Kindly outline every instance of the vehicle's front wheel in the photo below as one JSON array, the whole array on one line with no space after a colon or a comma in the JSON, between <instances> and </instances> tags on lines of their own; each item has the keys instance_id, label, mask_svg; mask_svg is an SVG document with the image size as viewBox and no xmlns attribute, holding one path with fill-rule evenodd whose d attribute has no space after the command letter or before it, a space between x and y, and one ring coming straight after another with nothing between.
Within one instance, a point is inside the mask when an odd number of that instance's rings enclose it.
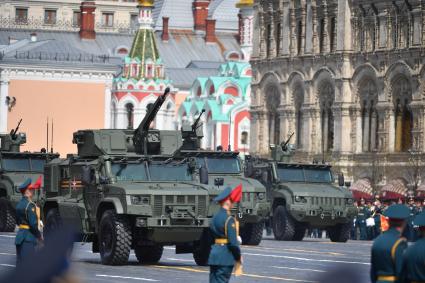
<instances>
[{"instance_id":1,"label":"vehicle's front wheel","mask_svg":"<svg viewBox=\"0 0 425 283\"><path fill-rule=\"evenodd\" d=\"M276 240L281 240L288 241L292 240L295 234L295 222L291 216L288 213L283 205L278 205L274 210L273 218L273 222L272 224L273 228L274 236Z\"/></svg>"},{"instance_id":2,"label":"vehicle's front wheel","mask_svg":"<svg viewBox=\"0 0 425 283\"><path fill-rule=\"evenodd\" d=\"M344 223L338 224L328 229L329 236L332 242L347 242L350 236L351 222L347 222L349 223Z\"/></svg>"},{"instance_id":3,"label":"vehicle's front wheel","mask_svg":"<svg viewBox=\"0 0 425 283\"><path fill-rule=\"evenodd\" d=\"M200 241L195 244L193 253L193 257L195 261L198 266L207 266L208 264L208 259L210 254L212 243L212 238L208 229L205 229L203 233Z\"/></svg>"},{"instance_id":4,"label":"vehicle's front wheel","mask_svg":"<svg viewBox=\"0 0 425 283\"><path fill-rule=\"evenodd\" d=\"M292 240L295 241L302 241L305 235L307 228L303 225L297 223L296 226L294 236Z\"/></svg>"},{"instance_id":5,"label":"vehicle's front wheel","mask_svg":"<svg viewBox=\"0 0 425 283\"><path fill-rule=\"evenodd\" d=\"M15 212L10 203L7 199L3 198L0 198L0 232L14 232L16 227L16 223Z\"/></svg>"},{"instance_id":6,"label":"vehicle's front wheel","mask_svg":"<svg viewBox=\"0 0 425 283\"><path fill-rule=\"evenodd\" d=\"M111 210L108 210L104 212L99 225L99 248L102 264L109 265L122 265L127 264L131 248L132 236L128 219L121 215L117 215L115 211Z\"/></svg>"},{"instance_id":7,"label":"vehicle's front wheel","mask_svg":"<svg viewBox=\"0 0 425 283\"><path fill-rule=\"evenodd\" d=\"M262 239L263 232L264 228L264 221L260 221L262 222L254 223L247 223L242 229L241 227L240 235L242 239L242 243L245 245L255 245L253 246L259 245Z\"/></svg>"},{"instance_id":8,"label":"vehicle's front wheel","mask_svg":"<svg viewBox=\"0 0 425 283\"><path fill-rule=\"evenodd\" d=\"M159 245L154 245L152 246L136 246L135 251L136 258L138 259L139 263L144 264L153 264L158 263L162 256L163 252L163 246Z\"/></svg>"}]
</instances>

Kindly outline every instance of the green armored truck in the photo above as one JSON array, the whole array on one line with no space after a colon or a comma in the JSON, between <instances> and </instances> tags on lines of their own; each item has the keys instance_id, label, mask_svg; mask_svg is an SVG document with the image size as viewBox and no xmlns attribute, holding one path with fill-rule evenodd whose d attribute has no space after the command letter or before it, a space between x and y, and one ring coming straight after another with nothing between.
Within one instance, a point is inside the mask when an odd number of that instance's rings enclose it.
<instances>
[{"instance_id":1,"label":"green armored truck","mask_svg":"<svg viewBox=\"0 0 425 283\"><path fill-rule=\"evenodd\" d=\"M58 157L58 154L52 154L44 152L21 152L20 147L27 142L25 133L18 133L19 126L22 120L21 120L16 128L8 134L0 134L0 232L13 232L16 226L15 213L15 207L17 203L22 197L21 193L17 190L17 186L23 182L28 178L36 179L43 174L44 165L47 161ZM42 199L40 190L36 199Z\"/></svg>"},{"instance_id":2,"label":"green armored truck","mask_svg":"<svg viewBox=\"0 0 425 283\"><path fill-rule=\"evenodd\" d=\"M183 124L182 131L183 143L181 147L174 155L183 158L195 158L198 168L205 168L208 173L208 178L205 183L209 191L210 201L219 194L226 186L235 187L241 183L243 190L242 200L234 210L234 213L237 217L240 223L240 234L243 244L250 245L257 245L261 242L264 226L264 221L270 212L270 204L266 198L266 188L256 179L245 177L243 167L238 152L230 151L218 151L202 150L200 144L203 134L199 123L200 118L204 111L202 111L196 120L193 125ZM211 201L208 214L211 218L220 207L212 202ZM201 171L195 171L196 174Z\"/></svg>"},{"instance_id":3,"label":"green armored truck","mask_svg":"<svg viewBox=\"0 0 425 283\"><path fill-rule=\"evenodd\" d=\"M331 166L323 164L299 164L290 162L291 151L288 145L289 140L284 143L272 147L272 159L268 160L252 157L247 160L246 175L260 180L267 188L267 198L272 204L271 222L274 234L275 240L287 240L302 241L307 228L315 228L326 229L332 242L344 242L348 240L353 218L357 214L351 192L344 185L343 175L338 176L339 184L335 184Z\"/></svg>"},{"instance_id":4,"label":"green armored truck","mask_svg":"<svg viewBox=\"0 0 425 283\"><path fill-rule=\"evenodd\" d=\"M92 242L93 252L100 252L102 264L118 265L127 263L131 249L134 249L137 259L142 263L154 263L160 260L165 245L176 245L176 252L192 252L187 247L198 241L209 224L207 216L208 202L208 191L198 183L193 181L194 160L185 159L164 158L164 155L171 155L175 148L181 144L181 139L176 138L173 131L158 131L149 127L169 91L168 88L163 95L159 97L136 130L84 130L74 133L73 142L78 146L78 154L69 156L65 159L55 159L45 167L45 179L46 201L44 207L46 233L66 223L74 225L81 236L81 241Z\"/></svg>"}]
</instances>

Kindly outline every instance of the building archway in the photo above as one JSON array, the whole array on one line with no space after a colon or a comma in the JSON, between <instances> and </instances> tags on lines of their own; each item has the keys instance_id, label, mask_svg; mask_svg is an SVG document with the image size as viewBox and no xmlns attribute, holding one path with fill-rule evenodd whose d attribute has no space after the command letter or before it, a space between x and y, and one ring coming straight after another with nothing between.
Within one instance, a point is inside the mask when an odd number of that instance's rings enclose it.
<instances>
[{"instance_id":1,"label":"building archway","mask_svg":"<svg viewBox=\"0 0 425 283\"><path fill-rule=\"evenodd\" d=\"M392 94L394 106L395 124L395 152L405 152L409 150L412 146L413 114L411 110L410 104L412 100L412 92L411 85L408 79L404 76L399 76L393 80L392 85Z\"/></svg>"},{"instance_id":2,"label":"building archway","mask_svg":"<svg viewBox=\"0 0 425 283\"><path fill-rule=\"evenodd\" d=\"M304 89L301 83L297 83L293 88L293 97L295 112L295 122L296 142L297 148L300 149L302 148L303 131L304 127L304 115L302 109L302 107L304 103Z\"/></svg>"},{"instance_id":3,"label":"building archway","mask_svg":"<svg viewBox=\"0 0 425 283\"><path fill-rule=\"evenodd\" d=\"M362 152L369 152L375 150L377 147L377 143L378 123L376 105L378 100L378 96L376 84L374 82L371 78L365 78L360 82L359 87L358 93L360 102L361 112L362 145Z\"/></svg>"},{"instance_id":4,"label":"building archway","mask_svg":"<svg viewBox=\"0 0 425 283\"><path fill-rule=\"evenodd\" d=\"M126 128L129 129L133 129L134 127L134 105L132 103L128 103L125 105L126 115Z\"/></svg>"},{"instance_id":5,"label":"building archway","mask_svg":"<svg viewBox=\"0 0 425 283\"><path fill-rule=\"evenodd\" d=\"M269 144L280 144L280 120L278 110L280 103L280 91L276 85L270 84L265 89L266 103L268 126L268 136Z\"/></svg>"},{"instance_id":6,"label":"building archway","mask_svg":"<svg viewBox=\"0 0 425 283\"><path fill-rule=\"evenodd\" d=\"M334 140L334 116L332 108L335 100L335 90L333 85L330 81L326 80L327 81L322 82L319 88L319 100L321 120L322 138L321 140L322 144L322 153L330 152L333 150Z\"/></svg>"}]
</instances>

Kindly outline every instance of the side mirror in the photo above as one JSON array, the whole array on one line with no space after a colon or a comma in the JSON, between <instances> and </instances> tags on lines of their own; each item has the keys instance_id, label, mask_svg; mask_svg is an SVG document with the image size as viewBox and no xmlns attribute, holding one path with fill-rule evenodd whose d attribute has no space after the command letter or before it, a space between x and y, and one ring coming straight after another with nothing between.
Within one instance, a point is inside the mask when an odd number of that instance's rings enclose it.
<instances>
[{"instance_id":1,"label":"side mirror","mask_svg":"<svg viewBox=\"0 0 425 283\"><path fill-rule=\"evenodd\" d=\"M246 176L248 177L252 177L254 172L254 168L253 167L252 162L247 162L246 171Z\"/></svg>"},{"instance_id":2,"label":"side mirror","mask_svg":"<svg viewBox=\"0 0 425 283\"><path fill-rule=\"evenodd\" d=\"M201 166L199 170L199 176L201 185L202 184L208 185L208 178L209 180L208 172L207 168L205 166Z\"/></svg>"},{"instance_id":3,"label":"side mirror","mask_svg":"<svg viewBox=\"0 0 425 283\"><path fill-rule=\"evenodd\" d=\"M261 175L261 179L263 184L267 184L269 180L268 176L268 172L267 171L263 171Z\"/></svg>"},{"instance_id":4,"label":"side mirror","mask_svg":"<svg viewBox=\"0 0 425 283\"><path fill-rule=\"evenodd\" d=\"M342 174L338 174L338 183L340 187L343 187L345 184L345 179L343 174L341 173Z\"/></svg>"},{"instance_id":5,"label":"side mirror","mask_svg":"<svg viewBox=\"0 0 425 283\"><path fill-rule=\"evenodd\" d=\"M86 185L87 185L91 184L93 180L92 169L88 166L84 166L82 169L82 178L81 176L82 182Z\"/></svg>"}]
</instances>

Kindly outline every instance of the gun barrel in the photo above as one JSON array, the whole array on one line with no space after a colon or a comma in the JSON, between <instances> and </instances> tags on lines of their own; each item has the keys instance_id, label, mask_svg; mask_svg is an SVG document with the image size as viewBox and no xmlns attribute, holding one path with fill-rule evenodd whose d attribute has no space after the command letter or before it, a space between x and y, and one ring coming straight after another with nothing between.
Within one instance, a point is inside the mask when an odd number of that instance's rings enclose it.
<instances>
[{"instance_id":1,"label":"gun barrel","mask_svg":"<svg viewBox=\"0 0 425 283\"><path fill-rule=\"evenodd\" d=\"M203 114L204 112L205 114L205 109L202 109L201 113L200 113L195 122L194 122L192 126L192 130L196 130L197 127L199 123L200 119Z\"/></svg>"}]
</instances>

